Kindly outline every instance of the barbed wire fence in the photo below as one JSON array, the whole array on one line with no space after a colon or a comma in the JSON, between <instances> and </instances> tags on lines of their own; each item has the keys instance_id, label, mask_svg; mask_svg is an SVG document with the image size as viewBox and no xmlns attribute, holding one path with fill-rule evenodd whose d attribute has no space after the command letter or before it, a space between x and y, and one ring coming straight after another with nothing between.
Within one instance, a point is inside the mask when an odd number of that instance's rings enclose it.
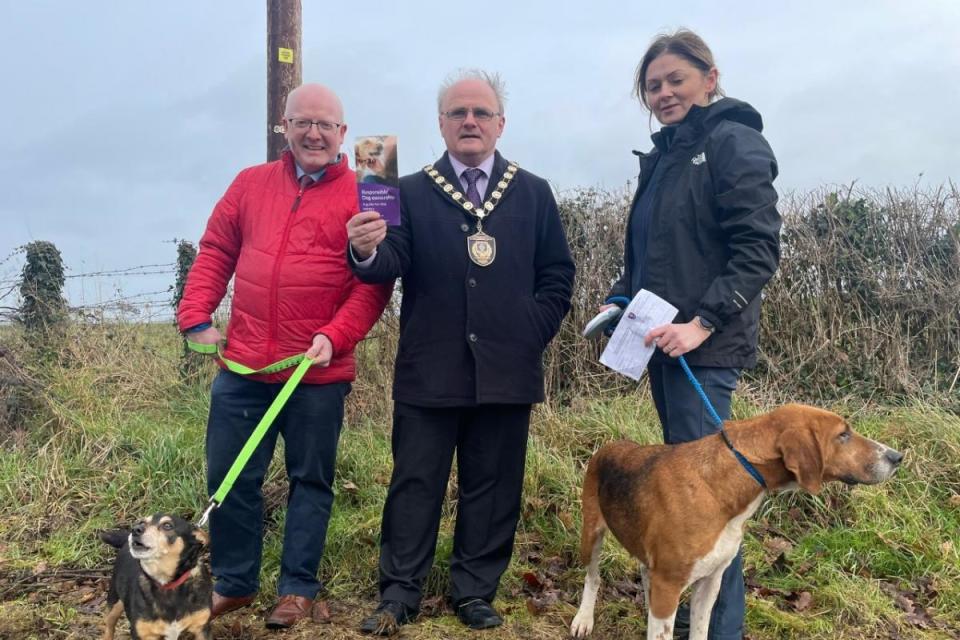
<instances>
[{"instance_id":1,"label":"barbed wire fence","mask_svg":"<svg viewBox=\"0 0 960 640\"><path fill-rule=\"evenodd\" d=\"M73 319L91 322L104 322L125 321L147 323L173 321L184 277L182 265L180 260L166 263L154 263L118 268L71 273L68 266L63 277L67 284L82 283L67 295L67 311ZM10 324L19 320L19 314L23 301L19 290L23 281L22 266L25 247L17 247L0 261L0 324ZM137 292L144 277L155 278L166 275L167 286ZM231 286L221 308L228 309L232 291ZM181 248L192 244L187 241L173 240ZM94 294L94 300L90 301L88 292L90 288L102 294ZM218 310L218 318L223 314Z\"/></svg>"},{"instance_id":2,"label":"barbed wire fence","mask_svg":"<svg viewBox=\"0 0 960 640\"><path fill-rule=\"evenodd\" d=\"M68 312L75 317L88 320L123 319L137 318L142 321L156 321L172 318L173 312L170 305L173 298L173 285L159 290L129 294L122 294L123 290L136 285L132 282L123 282L113 288L114 296L93 302L68 300ZM171 275L175 274L174 263L143 265L123 269L96 271L64 275L66 280L91 280L109 278L133 279L138 276ZM9 322L16 319L16 314L21 302L18 292L20 281L20 277L0 280L0 299L5 305L0 308L0 321Z\"/></svg>"}]
</instances>

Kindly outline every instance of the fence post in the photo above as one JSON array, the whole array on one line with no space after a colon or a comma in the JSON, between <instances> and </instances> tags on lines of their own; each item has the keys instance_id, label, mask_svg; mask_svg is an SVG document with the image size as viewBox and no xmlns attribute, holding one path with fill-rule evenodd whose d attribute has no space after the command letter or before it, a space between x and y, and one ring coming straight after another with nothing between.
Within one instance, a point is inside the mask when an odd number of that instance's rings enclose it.
<instances>
[{"instance_id":1,"label":"fence post","mask_svg":"<svg viewBox=\"0 0 960 640\"><path fill-rule=\"evenodd\" d=\"M175 289L172 304L176 312L182 299L189 271L197 256L197 251L192 242L180 239L177 243L177 260ZM202 370L204 357L192 352L188 347L184 338L182 342L179 370L181 380L185 381L194 377ZM175 327L177 323L175 315L174 320Z\"/></svg>"},{"instance_id":2,"label":"fence post","mask_svg":"<svg viewBox=\"0 0 960 640\"><path fill-rule=\"evenodd\" d=\"M57 345L51 344L64 335L63 331L67 318L67 305L62 292L65 281L64 269L60 252L53 243L46 241L36 241L25 245L26 261L23 268L20 287L21 303L17 319L24 325L26 341L41 355L51 355L57 351Z\"/></svg>"}]
</instances>

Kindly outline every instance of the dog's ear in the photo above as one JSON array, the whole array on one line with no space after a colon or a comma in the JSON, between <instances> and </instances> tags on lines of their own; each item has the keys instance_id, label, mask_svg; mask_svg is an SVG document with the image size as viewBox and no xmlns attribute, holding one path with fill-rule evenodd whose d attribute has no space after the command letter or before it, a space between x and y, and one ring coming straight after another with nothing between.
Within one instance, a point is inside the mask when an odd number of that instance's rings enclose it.
<instances>
[{"instance_id":1,"label":"dog's ear","mask_svg":"<svg viewBox=\"0 0 960 640\"><path fill-rule=\"evenodd\" d=\"M809 426L804 425L785 430L779 437L777 441L777 448L788 471L793 474L798 484L804 489L811 493L816 494L821 490L824 470L823 457L820 444L813 431Z\"/></svg>"},{"instance_id":2,"label":"dog's ear","mask_svg":"<svg viewBox=\"0 0 960 640\"><path fill-rule=\"evenodd\" d=\"M209 547L209 536L207 532L200 528L195 526L192 531L193 538L204 547Z\"/></svg>"},{"instance_id":3,"label":"dog's ear","mask_svg":"<svg viewBox=\"0 0 960 640\"><path fill-rule=\"evenodd\" d=\"M130 532L127 530L105 530L99 532L98 535L101 541L118 549L123 547L123 545L127 542Z\"/></svg>"}]
</instances>

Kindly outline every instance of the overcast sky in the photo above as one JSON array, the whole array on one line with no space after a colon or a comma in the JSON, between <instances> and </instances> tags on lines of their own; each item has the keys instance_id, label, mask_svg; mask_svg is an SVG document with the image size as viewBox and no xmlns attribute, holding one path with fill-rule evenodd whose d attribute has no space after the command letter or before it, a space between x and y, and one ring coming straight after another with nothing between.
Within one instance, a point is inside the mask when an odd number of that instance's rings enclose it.
<instances>
[{"instance_id":1,"label":"overcast sky","mask_svg":"<svg viewBox=\"0 0 960 640\"><path fill-rule=\"evenodd\" d=\"M631 94L633 72L654 34L684 25L698 32L713 49L727 95L749 102L763 114L766 135L779 160L781 193L852 181L875 187L937 184L960 177L960 4L957 0L752 2L514 0L510 2L303 2L303 78L332 86L345 105L349 144L356 134L398 134L401 174L415 171L444 151L436 120L436 90L443 77L460 66L500 71L507 84L506 126L499 148L505 155L552 182L558 190L594 186L620 190L637 172L631 150L650 147L648 117ZM263 0L72 1L0 0L0 58L5 98L0 102L3 148L0 163L0 259L30 240L51 240L60 248L72 275L173 261L173 238L199 239L211 208L239 169L265 160L266 82L266 9ZM120 278L73 278L69 288L70 302L87 304L112 298L117 287L126 295L164 289L172 278L163 275ZM22 258L0 261L0 284L17 275Z\"/></svg>"}]
</instances>

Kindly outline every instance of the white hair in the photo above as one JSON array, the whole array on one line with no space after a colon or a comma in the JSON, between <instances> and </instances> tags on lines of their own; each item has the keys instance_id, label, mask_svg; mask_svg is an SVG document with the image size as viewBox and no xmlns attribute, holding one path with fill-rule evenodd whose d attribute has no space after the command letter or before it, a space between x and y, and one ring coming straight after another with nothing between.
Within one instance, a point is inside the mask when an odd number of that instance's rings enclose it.
<instances>
[{"instance_id":1,"label":"white hair","mask_svg":"<svg viewBox=\"0 0 960 640\"><path fill-rule=\"evenodd\" d=\"M459 69L448 76L441 85L438 94L438 112L442 111L446 95L453 86L465 80L478 80L487 84L492 90L496 97L500 114L504 114L504 107L506 96L505 84L498 72L489 72L479 69L473 68L469 69Z\"/></svg>"}]
</instances>

